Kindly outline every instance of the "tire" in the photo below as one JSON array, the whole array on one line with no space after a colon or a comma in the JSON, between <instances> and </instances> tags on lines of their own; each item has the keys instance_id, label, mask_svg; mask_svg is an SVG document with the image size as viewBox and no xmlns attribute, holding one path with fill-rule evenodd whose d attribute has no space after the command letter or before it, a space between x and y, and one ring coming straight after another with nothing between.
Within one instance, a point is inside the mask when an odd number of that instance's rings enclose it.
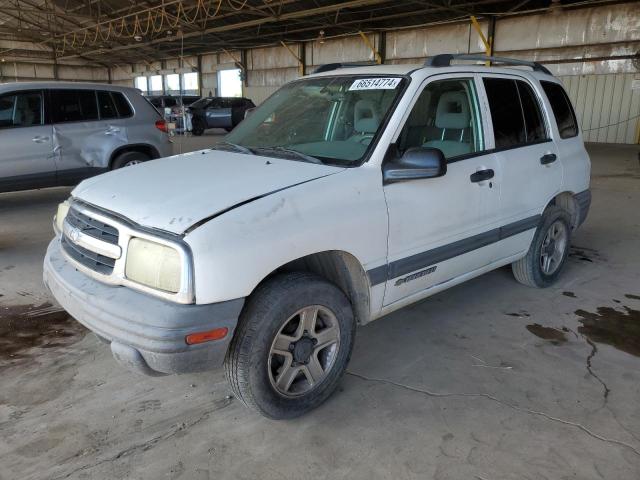
<instances>
[{"instance_id":1,"label":"tire","mask_svg":"<svg viewBox=\"0 0 640 480\"><path fill-rule=\"evenodd\" d=\"M571 240L571 217L567 211L557 206L550 206L545 210L526 256L512 264L512 271L517 281L530 287L545 288L553 284L559 276L566 261L569 251ZM553 254L548 253L553 250ZM554 231L556 236L554 240Z\"/></svg>"},{"instance_id":2,"label":"tire","mask_svg":"<svg viewBox=\"0 0 640 480\"><path fill-rule=\"evenodd\" d=\"M205 129L202 120L194 118L192 121L192 134L196 136L200 136L204 133Z\"/></svg>"},{"instance_id":3,"label":"tire","mask_svg":"<svg viewBox=\"0 0 640 480\"><path fill-rule=\"evenodd\" d=\"M303 272L275 276L261 285L247 300L225 360L226 377L236 397L248 407L271 419L287 419L297 417L317 407L327 399L336 388L346 368L352 352L355 336L355 322L350 302L342 291L334 285L315 275ZM313 383L309 380L312 371L316 372L317 382ZM313 309L318 311L317 320L311 321ZM309 333L302 325L314 325ZM327 340L330 336L334 338L334 343L329 345ZM297 340L289 345L289 339ZM312 343L315 337L318 343ZM305 364L305 355L309 355Z\"/></svg>"},{"instance_id":4,"label":"tire","mask_svg":"<svg viewBox=\"0 0 640 480\"><path fill-rule=\"evenodd\" d=\"M226 132L230 132L235 128L233 127L224 127L224 128Z\"/></svg>"},{"instance_id":5,"label":"tire","mask_svg":"<svg viewBox=\"0 0 640 480\"><path fill-rule=\"evenodd\" d=\"M114 160L112 164L112 170L130 166L150 160L150 156L142 152L134 151L129 151L123 153L119 155Z\"/></svg>"}]
</instances>

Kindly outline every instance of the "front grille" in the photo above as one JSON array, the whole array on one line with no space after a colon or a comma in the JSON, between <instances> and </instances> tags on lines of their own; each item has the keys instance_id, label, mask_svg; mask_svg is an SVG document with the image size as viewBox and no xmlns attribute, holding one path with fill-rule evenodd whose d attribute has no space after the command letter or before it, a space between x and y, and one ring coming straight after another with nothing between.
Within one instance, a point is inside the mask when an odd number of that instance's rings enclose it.
<instances>
[{"instance_id":1,"label":"front grille","mask_svg":"<svg viewBox=\"0 0 640 480\"><path fill-rule=\"evenodd\" d=\"M69 224L77 228L84 233L90 236L111 244L117 245L119 235L118 231L115 227L106 224L88 216L82 213L75 208L71 208L68 213L66 220Z\"/></svg>"},{"instance_id":2,"label":"front grille","mask_svg":"<svg viewBox=\"0 0 640 480\"><path fill-rule=\"evenodd\" d=\"M61 239L62 247L66 253L76 261L84 266L104 275L110 275L113 271L116 260L90 251L70 241L64 234Z\"/></svg>"}]
</instances>

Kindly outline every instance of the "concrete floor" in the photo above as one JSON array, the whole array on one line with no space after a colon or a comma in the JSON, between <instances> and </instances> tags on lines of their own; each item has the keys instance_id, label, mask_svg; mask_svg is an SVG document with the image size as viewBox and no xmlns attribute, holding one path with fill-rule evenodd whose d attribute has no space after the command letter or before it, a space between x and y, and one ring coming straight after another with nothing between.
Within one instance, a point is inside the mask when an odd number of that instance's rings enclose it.
<instances>
[{"instance_id":1,"label":"concrete floor","mask_svg":"<svg viewBox=\"0 0 640 480\"><path fill-rule=\"evenodd\" d=\"M589 146L593 162L593 208L585 225L575 234L571 256L558 285L542 291L516 284L507 268L485 275L359 329L352 362L338 392L319 409L295 421L273 422L252 413L231 397L221 372L160 378L139 377L118 367L106 347L59 312L41 286L41 258L52 234L50 224L56 203L68 196L68 188L0 195L0 479L279 479L286 478L411 479L638 479L640 475L640 274L640 168L638 147ZM199 148L218 138L204 136L184 143Z\"/></svg>"}]
</instances>

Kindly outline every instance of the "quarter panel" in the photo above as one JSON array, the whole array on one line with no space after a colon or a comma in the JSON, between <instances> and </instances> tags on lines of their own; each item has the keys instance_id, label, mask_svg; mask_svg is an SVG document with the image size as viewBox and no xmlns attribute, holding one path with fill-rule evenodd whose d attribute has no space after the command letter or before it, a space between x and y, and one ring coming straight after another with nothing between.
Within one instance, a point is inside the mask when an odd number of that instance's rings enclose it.
<instances>
[{"instance_id":1,"label":"quarter panel","mask_svg":"<svg viewBox=\"0 0 640 480\"><path fill-rule=\"evenodd\" d=\"M194 253L196 303L203 304L248 296L261 281L280 266L309 254L332 250L346 251L358 259L365 271L386 263L387 235L387 214L380 170L357 168L302 184L273 194L236 208L215 218L184 237ZM380 307L372 297L372 311Z\"/></svg>"}]
</instances>

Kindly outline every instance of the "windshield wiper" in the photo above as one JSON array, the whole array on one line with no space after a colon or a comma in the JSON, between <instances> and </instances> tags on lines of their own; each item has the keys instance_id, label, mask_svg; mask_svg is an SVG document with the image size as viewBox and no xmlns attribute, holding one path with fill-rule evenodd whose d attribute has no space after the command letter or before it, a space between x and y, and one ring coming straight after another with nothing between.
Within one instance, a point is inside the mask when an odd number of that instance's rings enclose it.
<instances>
[{"instance_id":1,"label":"windshield wiper","mask_svg":"<svg viewBox=\"0 0 640 480\"><path fill-rule=\"evenodd\" d=\"M233 149L238 152L253 155L255 154L255 152L249 148L241 145L225 141L216 144L211 148L214 149L218 149L218 147L223 147L223 149L225 149L224 147L229 147Z\"/></svg>"},{"instance_id":2,"label":"windshield wiper","mask_svg":"<svg viewBox=\"0 0 640 480\"><path fill-rule=\"evenodd\" d=\"M323 164L322 160L312 156L303 153L296 150L280 146L275 146L273 147L255 147L255 150L262 152L272 152L279 153L287 155L292 155L302 160L310 163L319 164Z\"/></svg>"}]
</instances>

